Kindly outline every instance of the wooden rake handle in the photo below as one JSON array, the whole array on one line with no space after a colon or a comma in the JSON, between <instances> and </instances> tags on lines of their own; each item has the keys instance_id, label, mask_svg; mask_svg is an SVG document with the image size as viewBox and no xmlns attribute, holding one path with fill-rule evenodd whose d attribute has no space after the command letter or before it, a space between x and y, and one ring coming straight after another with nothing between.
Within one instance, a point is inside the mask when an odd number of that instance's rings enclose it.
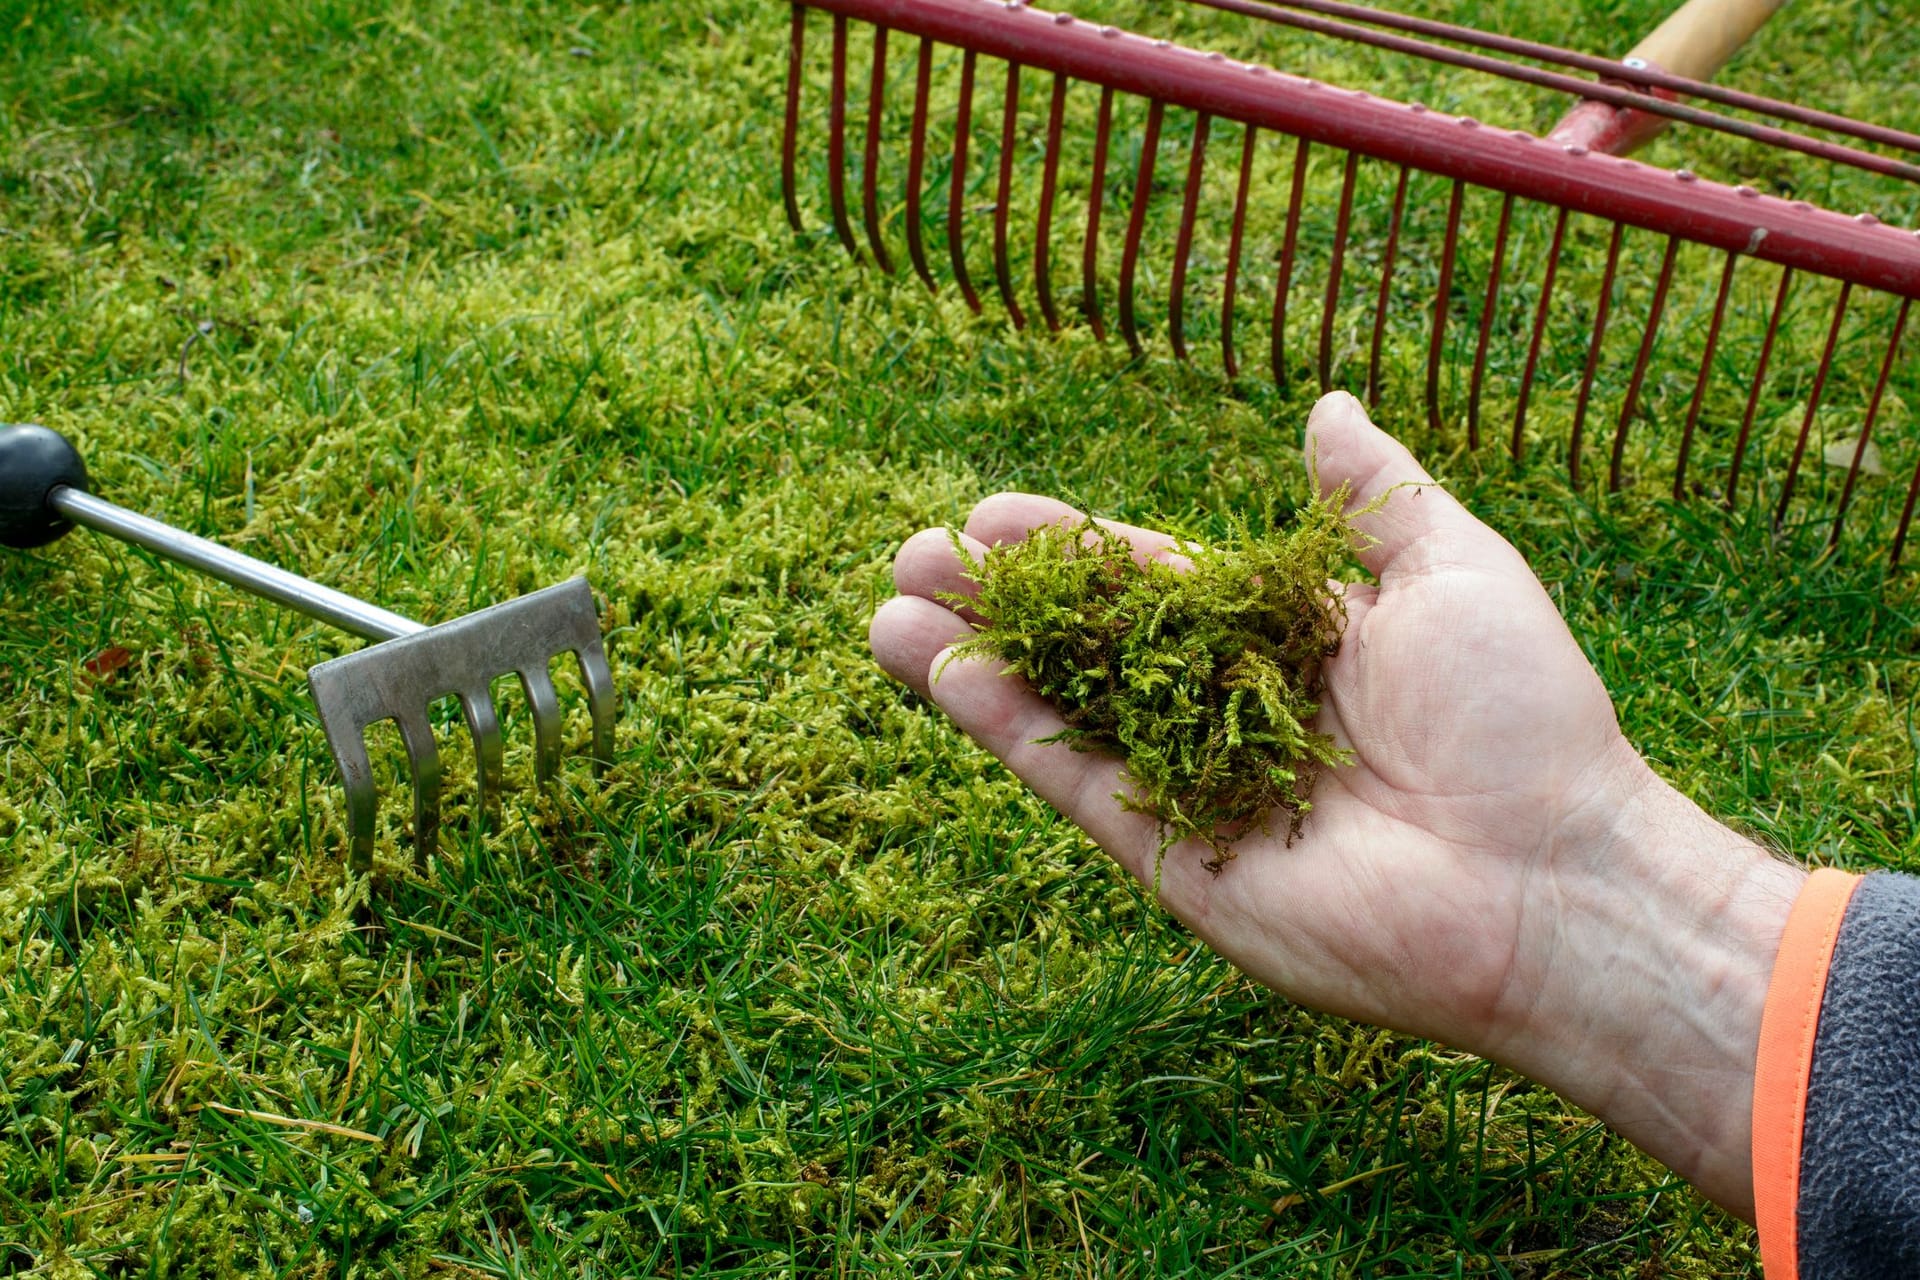
<instances>
[{"instance_id":1,"label":"wooden rake handle","mask_svg":"<svg viewBox=\"0 0 1920 1280\"><path fill-rule=\"evenodd\" d=\"M1624 62L1695 80L1710 80L1787 0L1688 0L1624 56ZM1665 117L1589 100L1576 105L1548 134L1550 141L1623 155L1652 139L1670 123Z\"/></svg>"}]
</instances>

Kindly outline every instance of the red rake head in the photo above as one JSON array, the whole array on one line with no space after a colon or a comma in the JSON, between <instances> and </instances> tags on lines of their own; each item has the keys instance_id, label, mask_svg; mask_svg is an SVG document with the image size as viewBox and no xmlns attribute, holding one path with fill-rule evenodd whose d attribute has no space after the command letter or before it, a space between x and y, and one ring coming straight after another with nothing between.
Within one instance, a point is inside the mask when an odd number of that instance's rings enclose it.
<instances>
[{"instance_id":1,"label":"red rake head","mask_svg":"<svg viewBox=\"0 0 1920 1280\"><path fill-rule=\"evenodd\" d=\"M1101 252L1109 205L1130 189L1112 298L1119 333L1136 356L1145 348L1141 278L1152 274L1149 233L1174 227L1163 326L1175 356L1188 358L1196 320L1216 330L1225 372L1237 376L1252 294L1265 291L1267 366L1283 385L1306 365L1289 336L1289 310L1318 306L1316 370L1324 388L1338 383L1344 351L1365 332L1367 398L1378 400L1390 361L1382 352L1415 289L1425 298L1425 417L1435 434L1459 424L1474 449L1497 387L1512 414L1500 437L1517 460L1529 445L1529 412L1572 401L1564 448L1576 486L1599 393L1620 392L1608 455L1607 487L1621 488L1634 466L1628 439L1637 419L1680 420L1671 485L1676 498L1706 487L1687 478L1706 440L1724 451L1724 498L1736 501L1752 454L1776 443L1788 454L1777 485L1776 522L1788 517L1825 402L1839 381L1853 402L1826 413L1853 433L1824 451L1850 448L1844 482L1825 496L1835 542L1864 473L1874 470L1872 439L1920 281L1920 235L1792 200L1329 85L1003 0L811 0L793 9L782 172L788 218L804 230L798 187L808 7L831 15L826 178L835 234L851 256L863 254L850 206L848 149L859 128L859 202L866 250L885 272L896 268L885 230L899 218L913 271L936 288L927 248L929 171L944 179L946 258L966 304L980 310L964 229L972 182L991 180L993 283L1014 324L1026 323L1011 251L1016 203L1032 203L1033 301L1050 329L1063 325L1053 223L1068 192L1084 209L1077 306L1096 336L1108 331ZM1620 63L1328 0L1193 0L1206 6L1568 93L1620 109L1735 134L1774 155L1801 154L1902 182L1920 182L1920 165L1716 112L1675 95L1780 119L1920 156L1920 137ZM900 34L917 39L900 207L881 197L891 53ZM990 169L970 171L985 58L998 62L999 143ZM851 20L871 28L863 121L850 118ZM1661 252L1650 290L1623 280L1623 245L1651 233ZM1688 369L1671 413L1648 414L1650 370ZM1218 276L1217 312L1206 318L1193 309L1203 239ZM1091 148L1070 156L1069 106L1094 93ZM1238 164L1209 194L1209 151L1227 130ZM1891 543L1897 562L1920 494L1917 465ZM1591 293L1577 338L1564 324L1569 280ZM1689 298L1687 316L1656 363L1663 321L1675 297ZM1257 190L1286 191L1285 214L1264 226ZM1603 84L1513 61L1516 56L1608 75ZM1177 207L1154 195L1185 149ZM950 96L952 125L946 148L936 147L936 99ZM1043 118L1021 99L1033 79L1045 85ZM1027 136L1041 137L1036 176L1021 155ZM1583 249L1605 245L1596 288ZM1807 327L1807 305L1832 308L1825 326ZM1130 178L1111 172L1139 138ZM1262 267L1261 241L1276 245L1270 277ZM1646 297L1630 321L1620 312L1637 291ZM1226 229L1201 231L1210 206Z\"/></svg>"}]
</instances>

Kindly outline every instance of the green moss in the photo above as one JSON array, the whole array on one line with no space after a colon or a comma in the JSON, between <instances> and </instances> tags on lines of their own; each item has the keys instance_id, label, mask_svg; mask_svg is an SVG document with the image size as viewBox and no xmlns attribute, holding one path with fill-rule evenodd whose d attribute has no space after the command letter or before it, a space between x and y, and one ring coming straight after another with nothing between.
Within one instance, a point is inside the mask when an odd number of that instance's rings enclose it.
<instances>
[{"instance_id":1,"label":"green moss","mask_svg":"<svg viewBox=\"0 0 1920 1280\"><path fill-rule=\"evenodd\" d=\"M997 658L1060 708L1068 727L1056 736L1077 750L1114 752L1124 758L1135 793L1119 797L1127 807L1159 818L1168 844L1191 836L1210 846L1216 871L1233 856L1232 843L1247 830L1268 830L1279 816L1290 842L1311 808L1310 795L1318 771L1349 759L1330 736L1310 728L1319 707L1323 662L1337 650L1345 621L1344 604L1325 587L1354 534L1342 513L1348 492L1343 488L1330 499L1314 498L1282 529L1269 498L1262 532L1242 516L1231 516L1223 542L1176 542L1179 562L1133 549L1126 537L1094 521L1042 527L1025 541L992 547L975 573L982 626L955 654Z\"/></svg>"}]
</instances>

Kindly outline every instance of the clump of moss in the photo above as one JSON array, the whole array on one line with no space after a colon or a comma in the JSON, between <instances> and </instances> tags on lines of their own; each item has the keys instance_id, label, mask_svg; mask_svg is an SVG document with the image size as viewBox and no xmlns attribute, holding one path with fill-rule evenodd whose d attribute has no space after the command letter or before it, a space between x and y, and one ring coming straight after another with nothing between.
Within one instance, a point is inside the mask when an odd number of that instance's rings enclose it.
<instances>
[{"instance_id":1,"label":"clump of moss","mask_svg":"<svg viewBox=\"0 0 1920 1280\"><path fill-rule=\"evenodd\" d=\"M1182 565L1135 555L1127 539L1092 520L1037 529L1025 541L993 547L971 575L980 588L972 605L983 621L956 654L1000 659L1061 711L1068 727L1055 738L1078 750L1112 752L1123 759L1135 793L1118 797L1127 807L1159 818L1167 845L1191 836L1209 845L1216 873L1233 855L1233 842L1249 830L1269 831L1280 820L1290 843L1311 809L1310 793L1320 770L1349 759L1330 737L1309 727L1319 708L1323 662L1337 650L1345 622L1344 605L1325 587L1352 538L1343 491L1305 505L1281 528L1269 508L1262 532L1236 515L1225 538L1208 544L1181 541Z\"/></svg>"}]
</instances>

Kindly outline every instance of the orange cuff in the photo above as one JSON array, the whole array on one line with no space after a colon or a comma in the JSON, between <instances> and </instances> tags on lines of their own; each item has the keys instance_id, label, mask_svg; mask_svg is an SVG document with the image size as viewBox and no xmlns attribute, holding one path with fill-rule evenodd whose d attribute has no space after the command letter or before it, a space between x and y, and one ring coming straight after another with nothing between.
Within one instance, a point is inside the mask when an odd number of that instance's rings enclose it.
<instances>
[{"instance_id":1,"label":"orange cuff","mask_svg":"<svg viewBox=\"0 0 1920 1280\"><path fill-rule=\"evenodd\" d=\"M1815 870L1803 887L1785 925L1764 1008L1754 1086L1752 1150L1756 1217L1763 1263L1769 1280L1797 1280L1797 1209L1805 1110L1818 1025L1829 968L1842 920L1861 877L1833 869Z\"/></svg>"}]
</instances>

